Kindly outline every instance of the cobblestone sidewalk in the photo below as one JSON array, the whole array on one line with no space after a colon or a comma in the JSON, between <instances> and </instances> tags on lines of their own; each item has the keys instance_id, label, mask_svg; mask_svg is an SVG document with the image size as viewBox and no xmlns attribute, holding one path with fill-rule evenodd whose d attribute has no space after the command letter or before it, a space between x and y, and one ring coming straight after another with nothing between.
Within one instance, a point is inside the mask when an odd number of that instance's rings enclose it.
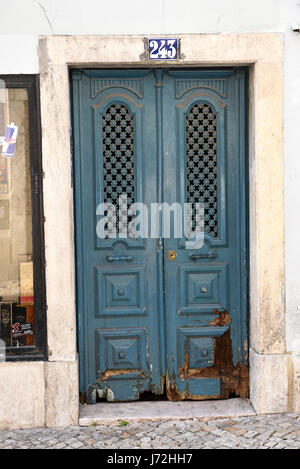
<instances>
[{"instance_id":1,"label":"cobblestone sidewalk","mask_svg":"<svg viewBox=\"0 0 300 469\"><path fill-rule=\"evenodd\" d=\"M170 449L226 449L230 448L251 449L300 449L300 414L283 414L276 415L218 419L167 421L128 422L124 421L114 425L92 425L88 427L70 427L62 429L52 429L46 428L6 431L0 432L0 449L40 448L67 449L100 449L104 448L115 449L137 449L141 448Z\"/></svg>"}]
</instances>

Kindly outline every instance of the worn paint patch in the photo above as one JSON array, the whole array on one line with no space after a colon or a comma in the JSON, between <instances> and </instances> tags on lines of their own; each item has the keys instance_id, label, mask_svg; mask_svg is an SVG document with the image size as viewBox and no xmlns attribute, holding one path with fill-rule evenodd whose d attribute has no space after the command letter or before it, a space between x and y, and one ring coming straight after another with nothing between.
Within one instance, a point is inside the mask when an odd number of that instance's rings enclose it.
<instances>
[{"instance_id":1,"label":"worn paint patch","mask_svg":"<svg viewBox=\"0 0 300 469\"><path fill-rule=\"evenodd\" d=\"M146 378L144 371L139 369L126 369L122 370L118 369L114 369L110 370L106 370L100 375L98 379L101 381L107 380L111 378L112 377L127 375L134 373L138 373L137 377Z\"/></svg>"},{"instance_id":2,"label":"worn paint patch","mask_svg":"<svg viewBox=\"0 0 300 469\"><path fill-rule=\"evenodd\" d=\"M86 404L87 402L87 393L88 392L85 391L81 392L79 396L80 404Z\"/></svg>"},{"instance_id":3,"label":"worn paint patch","mask_svg":"<svg viewBox=\"0 0 300 469\"><path fill-rule=\"evenodd\" d=\"M228 311L222 311L214 310L214 312L218 317L213 321L208 324L218 327L227 326L225 325L231 324L232 320L231 321L230 315Z\"/></svg>"}]
</instances>

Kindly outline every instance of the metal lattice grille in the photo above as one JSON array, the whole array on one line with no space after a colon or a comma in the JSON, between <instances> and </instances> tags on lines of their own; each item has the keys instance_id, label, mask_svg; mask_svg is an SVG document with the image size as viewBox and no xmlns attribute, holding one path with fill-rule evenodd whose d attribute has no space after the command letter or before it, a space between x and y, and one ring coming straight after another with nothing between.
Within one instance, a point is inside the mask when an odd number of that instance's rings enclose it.
<instances>
[{"instance_id":1,"label":"metal lattice grille","mask_svg":"<svg viewBox=\"0 0 300 469\"><path fill-rule=\"evenodd\" d=\"M123 195L127 195L127 210L134 201L134 188L135 184L134 177L134 121L133 117L125 105L117 103L110 106L102 118L103 165L104 193L104 202L114 205L118 214L118 206L119 196ZM119 217L117 217L116 230L117 233L123 233L127 228L127 223L122 218L122 210ZM112 221L107 224L107 230L110 233L114 226ZM127 221L129 224L130 216Z\"/></svg>"},{"instance_id":2,"label":"metal lattice grille","mask_svg":"<svg viewBox=\"0 0 300 469\"><path fill-rule=\"evenodd\" d=\"M187 202L193 204L192 219L192 226L195 230L196 220L195 204L200 203L204 204L204 231L214 237L218 237L218 208L217 153L217 122L216 115L208 104L202 103L197 103L191 109L186 118L186 145L187 149L186 160L186 180Z\"/></svg>"}]
</instances>

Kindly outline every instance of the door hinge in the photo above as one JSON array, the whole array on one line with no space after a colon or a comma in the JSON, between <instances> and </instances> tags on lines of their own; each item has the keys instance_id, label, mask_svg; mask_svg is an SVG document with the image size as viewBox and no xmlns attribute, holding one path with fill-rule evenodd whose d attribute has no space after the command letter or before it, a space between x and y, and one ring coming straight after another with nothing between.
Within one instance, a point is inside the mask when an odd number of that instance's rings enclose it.
<instances>
[{"instance_id":1,"label":"door hinge","mask_svg":"<svg viewBox=\"0 0 300 469\"><path fill-rule=\"evenodd\" d=\"M39 195L40 188L39 179L39 174L37 172L33 172L35 173L32 173L32 190L34 195Z\"/></svg>"},{"instance_id":2,"label":"door hinge","mask_svg":"<svg viewBox=\"0 0 300 469\"><path fill-rule=\"evenodd\" d=\"M157 252L159 252L163 249L162 248L161 238L157 238Z\"/></svg>"}]
</instances>

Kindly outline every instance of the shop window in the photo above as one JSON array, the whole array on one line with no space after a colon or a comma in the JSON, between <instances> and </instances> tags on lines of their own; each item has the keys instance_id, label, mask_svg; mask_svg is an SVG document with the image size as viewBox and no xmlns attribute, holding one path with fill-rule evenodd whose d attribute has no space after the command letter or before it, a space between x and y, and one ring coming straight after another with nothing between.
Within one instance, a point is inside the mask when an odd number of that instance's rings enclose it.
<instances>
[{"instance_id":1,"label":"shop window","mask_svg":"<svg viewBox=\"0 0 300 469\"><path fill-rule=\"evenodd\" d=\"M0 76L0 361L45 359L46 337L44 262L41 155L38 76Z\"/></svg>"}]
</instances>

